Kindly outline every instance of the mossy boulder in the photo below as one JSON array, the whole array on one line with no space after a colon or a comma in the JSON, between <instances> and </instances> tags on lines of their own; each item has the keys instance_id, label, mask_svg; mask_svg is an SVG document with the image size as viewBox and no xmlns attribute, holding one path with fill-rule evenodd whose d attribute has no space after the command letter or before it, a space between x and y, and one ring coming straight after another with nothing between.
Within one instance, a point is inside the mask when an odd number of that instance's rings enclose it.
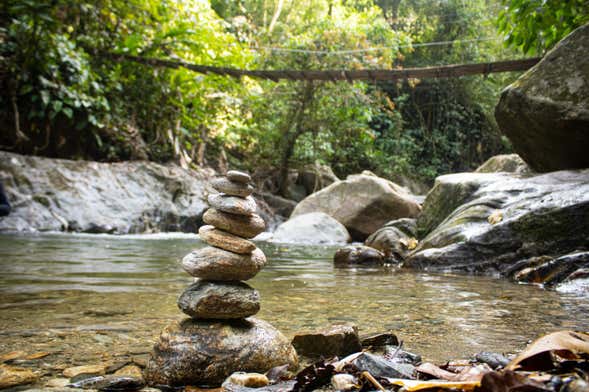
<instances>
[{"instance_id":1,"label":"mossy boulder","mask_svg":"<svg viewBox=\"0 0 589 392\"><path fill-rule=\"evenodd\" d=\"M589 155L587 151L589 138L589 24L577 29L564 39L537 64L504 90L495 111L495 116L502 131L510 140L515 150L535 171L542 172L589 167Z\"/></svg>"},{"instance_id":2,"label":"mossy boulder","mask_svg":"<svg viewBox=\"0 0 589 392\"><path fill-rule=\"evenodd\" d=\"M423 238L432 231L457 208L471 200L474 196L477 190L481 188L484 184L489 184L500 180L505 177L503 174L486 174L476 175L472 173L460 173L437 177L433 187L427 195L422 208L422 212L417 219L417 230L419 238Z\"/></svg>"},{"instance_id":3,"label":"mossy boulder","mask_svg":"<svg viewBox=\"0 0 589 392\"><path fill-rule=\"evenodd\" d=\"M404 265L415 268L442 271L450 270L489 274L506 274L519 262L532 257L548 255L553 258L575 251L589 250L589 170L562 171L532 176L504 173L464 173L439 177L434 188L426 198L423 214L418 221L418 228L424 235L416 248L407 258Z\"/></svg>"},{"instance_id":4,"label":"mossy boulder","mask_svg":"<svg viewBox=\"0 0 589 392\"><path fill-rule=\"evenodd\" d=\"M475 172L482 173L489 173L504 172L526 174L532 173L532 171L525 161L517 154L500 154L490 158L475 170Z\"/></svg>"}]
</instances>

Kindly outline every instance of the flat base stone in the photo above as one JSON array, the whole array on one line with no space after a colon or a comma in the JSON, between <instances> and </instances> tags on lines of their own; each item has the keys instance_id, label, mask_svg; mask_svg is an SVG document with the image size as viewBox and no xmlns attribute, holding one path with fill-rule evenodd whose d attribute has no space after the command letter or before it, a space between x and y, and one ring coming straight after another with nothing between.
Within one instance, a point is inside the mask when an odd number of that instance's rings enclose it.
<instances>
[{"instance_id":1,"label":"flat base stone","mask_svg":"<svg viewBox=\"0 0 589 392\"><path fill-rule=\"evenodd\" d=\"M146 370L146 380L152 386L160 385L175 386L189 385L198 386L218 386L230 375L237 371L263 373L274 367L287 364L292 371L299 365L296 351L284 336L267 322L251 317L247 319L220 322L186 319L180 322L174 322L164 328L156 344Z\"/></svg>"}]
</instances>

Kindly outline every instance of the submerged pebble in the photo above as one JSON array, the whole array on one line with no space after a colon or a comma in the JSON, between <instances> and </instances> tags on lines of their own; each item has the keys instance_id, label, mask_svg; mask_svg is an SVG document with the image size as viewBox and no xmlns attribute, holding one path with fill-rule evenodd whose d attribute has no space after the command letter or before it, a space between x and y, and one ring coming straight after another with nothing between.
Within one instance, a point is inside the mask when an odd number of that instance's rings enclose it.
<instances>
[{"instance_id":1,"label":"submerged pebble","mask_svg":"<svg viewBox=\"0 0 589 392\"><path fill-rule=\"evenodd\" d=\"M68 385L74 388L91 389L96 389L100 391L110 392L127 391L135 391L145 387L145 381L141 378L113 375L108 375L106 376L100 376L88 378Z\"/></svg>"},{"instance_id":2,"label":"submerged pebble","mask_svg":"<svg viewBox=\"0 0 589 392\"><path fill-rule=\"evenodd\" d=\"M235 372L227 378L226 382L241 386L253 388L257 388L267 386L269 383L269 381L265 374L255 373Z\"/></svg>"},{"instance_id":3,"label":"submerged pebble","mask_svg":"<svg viewBox=\"0 0 589 392\"><path fill-rule=\"evenodd\" d=\"M37 381L40 376L28 369L20 368L13 367L4 365L0 365L0 389L29 384L33 383Z\"/></svg>"}]
</instances>

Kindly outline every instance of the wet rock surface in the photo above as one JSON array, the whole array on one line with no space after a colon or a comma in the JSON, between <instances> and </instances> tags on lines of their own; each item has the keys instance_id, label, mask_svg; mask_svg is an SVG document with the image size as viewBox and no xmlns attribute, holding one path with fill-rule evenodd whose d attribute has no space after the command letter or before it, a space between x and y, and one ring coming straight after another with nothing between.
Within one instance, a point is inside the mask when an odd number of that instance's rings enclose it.
<instances>
[{"instance_id":1,"label":"wet rock surface","mask_svg":"<svg viewBox=\"0 0 589 392\"><path fill-rule=\"evenodd\" d=\"M589 167L589 155L586 151L586 147L589 143L589 55L589 24L578 28L547 53L541 61L504 90L495 111L495 116L502 131L510 140L516 152L536 171L542 172Z\"/></svg>"},{"instance_id":2,"label":"wet rock surface","mask_svg":"<svg viewBox=\"0 0 589 392\"><path fill-rule=\"evenodd\" d=\"M356 327L344 325L337 325L320 331L295 335L292 341L293 345L299 354L309 357L316 357L343 356L360 351L362 347Z\"/></svg>"},{"instance_id":3,"label":"wet rock surface","mask_svg":"<svg viewBox=\"0 0 589 392\"><path fill-rule=\"evenodd\" d=\"M345 247L337 250L333 259L335 265L340 267L359 265L381 265L385 263L386 259L384 254L378 250L368 246L358 245L349 245Z\"/></svg>"},{"instance_id":4,"label":"wet rock surface","mask_svg":"<svg viewBox=\"0 0 589 392\"><path fill-rule=\"evenodd\" d=\"M254 214L247 216L226 213L212 208L210 208L203 214L203 221L208 224L232 234L245 238L253 238L265 230L265 226L264 220L258 215Z\"/></svg>"},{"instance_id":5,"label":"wet rock surface","mask_svg":"<svg viewBox=\"0 0 589 392\"><path fill-rule=\"evenodd\" d=\"M292 214L290 218L313 212L322 212L334 218L345 226L355 240L364 240L388 221L395 219L409 217L416 217L421 210L420 206L404 188L382 178L367 174L348 176L346 180L335 182L327 187L309 196L298 204Z\"/></svg>"},{"instance_id":6,"label":"wet rock surface","mask_svg":"<svg viewBox=\"0 0 589 392\"><path fill-rule=\"evenodd\" d=\"M505 173L463 173L439 177L426 200L423 213L418 220L418 230L425 236L405 262L407 266L432 270L453 270L479 273L514 274L519 264L527 267L525 260L541 256L547 256L557 260L562 255L589 249L589 241L586 234L589 230L589 170L576 171L562 171L528 177ZM572 272L565 266L575 265L582 269L585 263L569 263L567 257L549 264L552 273L541 273L552 286Z\"/></svg>"},{"instance_id":7,"label":"wet rock surface","mask_svg":"<svg viewBox=\"0 0 589 392\"><path fill-rule=\"evenodd\" d=\"M197 281L188 287L181 295L178 300L178 305L181 310L188 315L194 318L205 319L232 319L249 317L257 313L260 308L260 297L258 292L248 285L242 282L217 282Z\"/></svg>"},{"instance_id":8,"label":"wet rock surface","mask_svg":"<svg viewBox=\"0 0 589 392\"><path fill-rule=\"evenodd\" d=\"M207 280L230 281L248 280L254 277L263 267L266 263L266 257L260 249L256 248L251 254L243 255L238 254L214 247L207 247L193 251L183 258L182 263L184 270L192 276Z\"/></svg>"},{"instance_id":9,"label":"wet rock surface","mask_svg":"<svg viewBox=\"0 0 589 392\"><path fill-rule=\"evenodd\" d=\"M575 252L559 257L541 256L523 260L523 262L513 266L504 272L505 275L519 282L541 284L546 287L551 288L561 283L565 283L574 281L578 279L586 279L589 275L589 252Z\"/></svg>"},{"instance_id":10,"label":"wet rock surface","mask_svg":"<svg viewBox=\"0 0 589 392\"><path fill-rule=\"evenodd\" d=\"M249 318L245 320L235 320L221 323L186 319L179 323L173 323L164 329L154 349L154 354L147 367L147 381L153 385L219 385L236 370L247 372L263 372L277 366L288 364L293 370L298 366L298 360L295 351L288 340L278 331L269 324L256 318Z\"/></svg>"},{"instance_id":11,"label":"wet rock surface","mask_svg":"<svg viewBox=\"0 0 589 392\"><path fill-rule=\"evenodd\" d=\"M201 239L202 239L210 245L216 247L232 252L240 254L249 254L256 249L256 245L252 242L229 233L215 228L213 225L200 226L198 233Z\"/></svg>"},{"instance_id":12,"label":"wet rock surface","mask_svg":"<svg viewBox=\"0 0 589 392\"><path fill-rule=\"evenodd\" d=\"M69 387L85 389L83 390L93 389L106 392L127 391L138 391L146 385L144 379L136 377L112 374L111 375L91 377L69 384Z\"/></svg>"},{"instance_id":13,"label":"wet rock surface","mask_svg":"<svg viewBox=\"0 0 589 392\"><path fill-rule=\"evenodd\" d=\"M402 261L405 257L417 244L417 228L415 219L405 218L389 222L368 237L365 242L365 245L376 249L382 252L386 258L392 261Z\"/></svg>"},{"instance_id":14,"label":"wet rock surface","mask_svg":"<svg viewBox=\"0 0 589 392\"><path fill-rule=\"evenodd\" d=\"M67 231L97 233L137 233L157 231L176 231L195 232L202 221L202 215L206 207L207 182L212 174L205 170L186 170L174 165L163 165L151 162L136 161L117 163L106 163L53 159L21 155L0 151L0 170L3 174L3 185L13 208L11 214L0 220L0 231ZM80 206L92 206L92 208L80 208Z\"/></svg>"},{"instance_id":15,"label":"wet rock surface","mask_svg":"<svg viewBox=\"0 0 589 392\"><path fill-rule=\"evenodd\" d=\"M396 335L392 333L377 333L379 334L365 335L360 337L362 347L374 347L397 346L399 345L399 341Z\"/></svg>"},{"instance_id":16,"label":"wet rock surface","mask_svg":"<svg viewBox=\"0 0 589 392\"><path fill-rule=\"evenodd\" d=\"M354 365L360 370L369 372L373 377L386 377L395 378L412 379L415 368L412 364L404 363L396 363L379 356L367 352L363 352L351 362Z\"/></svg>"},{"instance_id":17,"label":"wet rock surface","mask_svg":"<svg viewBox=\"0 0 589 392\"><path fill-rule=\"evenodd\" d=\"M350 241L350 235L344 226L336 220L325 213L315 212L296 216L281 224L274 233L271 242L286 243L315 244L344 244Z\"/></svg>"}]
</instances>

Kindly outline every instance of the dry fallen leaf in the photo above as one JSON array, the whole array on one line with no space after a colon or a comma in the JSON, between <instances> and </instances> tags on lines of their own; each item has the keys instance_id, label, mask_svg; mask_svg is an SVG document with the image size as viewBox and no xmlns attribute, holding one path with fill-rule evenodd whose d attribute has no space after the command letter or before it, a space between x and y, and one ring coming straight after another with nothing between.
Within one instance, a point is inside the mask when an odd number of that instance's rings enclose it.
<instances>
[{"instance_id":1,"label":"dry fallen leaf","mask_svg":"<svg viewBox=\"0 0 589 392\"><path fill-rule=\"evenodd\" d=\"M402 379L386 378L389 383L403 387L409 392L439 388L440 389L460 389L464 391L470 391L481 385L480 384L480 381L467 381L463 382L441 381L426 381Z\"/></svg>"},{"instance_id":2,"label":"dry fallen leaf","mask_svg":"<svg viewBox=\"0 0 589 392\"><path fill-rule=\"evenodd\" d=\"M457 374L444 370L437 366L431 363L425 362L418 366L416 369L418 372L427 374L436 378L444 380L451 381L455 380Z\"/></svg>"},{"instance_id":3,"label":"dry fallen leaf","mask_svg":"<svg viewBox=\"0 0 589 392\"><path fill-rule=\"evenodd\" d=\"M550 390L545 387L544 384L540 383L521 374L516 373L512 371L506 370L507 371L495 372L491 372L486 374L481 381L481 385L477 392L510 392L521 391L532 392L549 392Z\"/></svg>"},{"instance_id":4,"label":"dry fallen leaf","mask_svg":"<svg viewBox=\"0 0 589 392\"><path fill-rule=\"evenodd\" d=\"M498 223L502 221L503 219L503 214L501 211L497 210L490 215L489 215L487 219L489 223L493 225Z\"/></svg>"},{"instance_id":5,"label":"dry fallen leaf","mask_svg":"<svg viewBox=\"0 0 589 392\"><path fill-rule=\"evenodd\" d=\"M506 366L506 369L511 370L521 369L526 370L548 370L553 368L552 358L551 354L556 354L562 358L571 359L577 359L579 353L589 354L589 334L583 332L565 331L559 331L544 336L536 340L532 343Z\"/></svg>"},{"instance_id":6,"label":"dry fallen leaf","mask_svg":"<svg viewBox=\"0 0 589 392\"><path fill-rule=\"evenodd\" d=\"M418 244L418 240L415 238L410 238L408 241L407 248L408 250L412 250L416 248Z\"/></svg>"},{"instance_id":7,"label":"dry fallen leaf","mask_svg":"<svg viewBox=\"0 0 589 392\"><path fill-rule=\"evenodd\" d=\"M404 239L400 239L399 242L408 250L412 250L416 248L419 242L416 238L410 237L412 238Z\"/></svg>"},{"instance_id":8,"label":"dry fallen leaf","mask_svg":"<svg viewBox=\"0 0 589 392\"><path fill-rule=\"evenodd\" d=\"M460 372L456 373L450 372L430 363L423 363L415 369L419 372L427 374L439 379L456 382L473 381L480 381L484 374L485 374L492 370L487 366L478 365L476 366L470 365L462 366Z\"/></svg>"}]
</instances>

